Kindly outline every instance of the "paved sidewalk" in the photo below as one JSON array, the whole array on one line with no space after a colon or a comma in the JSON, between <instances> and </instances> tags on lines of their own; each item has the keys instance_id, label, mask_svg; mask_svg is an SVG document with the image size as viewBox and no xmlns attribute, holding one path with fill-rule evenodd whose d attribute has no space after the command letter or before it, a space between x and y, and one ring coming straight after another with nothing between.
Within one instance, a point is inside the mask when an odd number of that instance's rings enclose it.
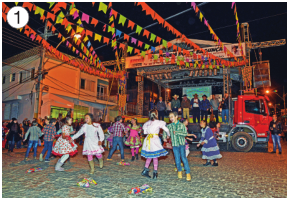
<instances>
[{"instance_id":1,"label":"paved sidewalk","mask_svg":"<svg viewBox=\"0 0 289 199\"><path fill-rule=\"evenodd\" d=\"M192 198L209 197L209 198L220 197L236 198L241 197L259 198L270 197L287 197L287 152L285 142L282 146L284 150L282 155L263 152L255 152L243 153L226 151L222 151L223 158L219 160L219 167L203 167L202 165L205 161L201 159L201 154L200 150L191 152L188 159L191 167L192 181L186 183L184 171L182 180L177 180L177 172L174 171L174 161L172 152L167 158L162 158L159 162L159 178L156 180L148 179L140 175L145 163L145 159L141 159L137 161L130 162L131 157L130 150L125 148L125 159L132 164L129 166L120 166L115 164L120 160L120 153L115 153L111 162L105 160L104 167L101 171L98 166L98 160L95 160L96 166L96 171L94 175L89 175L89 167L86 156L81 155L82 146L78 148L79 153L63 166L67 172L54 172L54 166L58 158L54 159L49 163L41 162L37 160L32 160L33 153L31 153L28 161L24 162L24 156L26 149L15 149L13 153L8 153L6 150L2 152L2 198L26 197L33 198L73 197L88 198L95 197L100 198L143 197L166 198L184 198L188 197ZM130 195L127 192L133 187L140 186L144 184L148 184L154 189L152 194ZM76 183L85 177L93 177L98 184L97 186L88 188L77 187ZM26 170L33 167L40 167L45 170L35 173L25 173ZM42 151L43 147L38 147L38 155ZM150 170L152 176L153 166L151 163ZM105 158L109 153L105 151Z\"/></svg>"}]
</instances>

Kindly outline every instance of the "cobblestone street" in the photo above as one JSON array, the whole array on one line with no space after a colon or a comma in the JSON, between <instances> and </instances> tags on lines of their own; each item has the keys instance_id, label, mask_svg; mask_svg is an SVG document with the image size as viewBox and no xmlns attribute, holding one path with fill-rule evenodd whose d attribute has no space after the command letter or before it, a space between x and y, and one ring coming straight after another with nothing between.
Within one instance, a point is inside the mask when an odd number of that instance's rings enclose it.
<instances>
[{"instance_id":1,"label":"cobblestone street","mask_svg":"<svg viewBox=\"0 0 289 199\"><path fill-rule=\"evenodd\" d=\"M156 180L148 179L140 175L145 163L143 158L135 162L130 162L131 156L129 149L125 149L125 159L132 164L129 166L120 166L116 164L120 159L120 153L115 153L111 162L105 161L109 152L105 151L105 156L104 167L101 171L98 166L98 161L96 160L96 171L94 175L89 175L89 167L86 156L81 155L82 146L78 148L79 153L63 166L66 172L54 172L54 166L58 158L51 160L50 163L40 162L32 159L33 153L30 153L28 161L24 162L24 155L27 148L19 149L15 149L13 153L8 153L6 149L2 154L2 198L24 197L35 198L71 197L90 198L94 197L101 198L144 197L165 198L179 198L224 197L233 198L244 197L257 198L278 197L287 198L287 148L286 143L282 143L283 155L267 153L266 149L256 152L243 153L228 151L221 151L223 158L219 160L219 167L203 167L204 160L201 159L201 151L193 146L190 154L188 158L191 169L192 181L188 183L185 179L185 171L182 180L177 180L177 172L174 171L174 162L172 152L168 157L164 158L159 161L159 178ZM149 193L137 195L129 195L128 192L132 187L140 186L144 184L149 184L153 189L153 193ZM99 185L86 188L79 187L75 184L85 177L92 177ZM41 167L43 171L32 173L25 173L26 170L33 167ZM42 151L43 147L39 147L37 155ZM152 176L153 167L151 163L150 170Z\"/></svg>"}]
</instances>

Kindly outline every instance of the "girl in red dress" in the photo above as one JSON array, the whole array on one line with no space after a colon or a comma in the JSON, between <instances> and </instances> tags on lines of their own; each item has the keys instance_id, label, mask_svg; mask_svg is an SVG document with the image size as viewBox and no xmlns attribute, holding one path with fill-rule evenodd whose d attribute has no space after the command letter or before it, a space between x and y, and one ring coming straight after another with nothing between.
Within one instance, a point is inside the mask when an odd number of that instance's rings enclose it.
<instances>
[{"instance_id":1,"label":"girl in red dress","mask_svg":"<svg viewBox=\"0 0 289 199\"><path fill-rule=\"evenodd\" d=\"M69 141L71 140L70 134L74 134L76 132L72 132L70 131L72 122L72 118L68 117L66 117L66 123L62 128L62 134L58 139L55 144L52 151L52 154L56 156L60 156L61 157L58 161L55 167L55 170L58 171L64 171L64 168L61 167L67 159L71 156L75 155L77 152L77 146L72 140L71 144Z\"/></svg>"}]
</instances>

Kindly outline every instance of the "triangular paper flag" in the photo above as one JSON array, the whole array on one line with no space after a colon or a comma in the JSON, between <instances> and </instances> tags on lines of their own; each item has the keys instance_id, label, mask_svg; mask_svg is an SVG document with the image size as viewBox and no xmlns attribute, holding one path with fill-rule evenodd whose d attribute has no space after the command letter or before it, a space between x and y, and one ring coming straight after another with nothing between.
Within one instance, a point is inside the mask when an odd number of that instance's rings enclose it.
<instances>
[{"instance_id":1,"label":"triangular paper flag","mask_svg":"<svg viewBox=\"0 0 289 199\"><path fill-rule=\"evenodd\" d=\"M156 34L155 36L152 32L151 34L150 41L151 41L155 42Z\"/></svg>"},{"instance_id":2,"label":"triangular paper flag","mask_svg":"<svg viewBox=\"0 0 289 199\"><path fill-rule=\"evenodd\" d=\"M154 57L155 62L158 58L158 55L156 53L154 56Z\"/></svg>"},{"instance_id":3,"label":"triangular paper flag","mask_svg":"<svg viewBox=\"0 0 289 199\"><path fill-rule=\"evenodd\" d=\"M138 33L138 35L140 35L142 28L142 26L141 28L138 24L137 26L136 33Z\"/></svg>"},{"instance_id":4,"label":"triangular paper flag","mask_svg":"<svg viewBox=\"0 0 289 199\"><path fill-rule=\"evenodd\" d=\"M145 48L147 51L150 47L150 45L146 44L145 43Z\"/></svg>"},{"instance_id":5,"label":"triangular paper flag","mask_svg":"<svg viewBox=\"0 0 289 199\"><path fill-rule=\"evenodd\" d=\"M130 20L129 20L128 25L128 29L130 26L132 31L133 30L135 23Z\"/></svg>"},{"instance_id":6,"label":"triangular paper flag","mask_svg":"<svg viewBox=\"0 0 289 199\"><path fill-rule=\"evenodd\" d=\"M127 46L127 53L128 51L131 55L133 48L134 47Z\"/></svg>"},{"instance_id":7,"label":"triangular paper flag","mask_svg":"<svg viewBox=\"0 0 289 199\"><path fill-rule=\"evenodd\" d=\"M85 14L86 13L82 13L82 19L80 20L84 21L89 24L89 15Z\"/></svg>"},{"instance_id":8,"label":"triangular paper flag","mask_svg":"<svg viewBox=\"0 0 289 199\"><path fill-rule=\"evenodd\" d=\"M46 2L50 4L49 7L49 9L56 3L54 2Z\"/></svg>"},{"instance_id":9,"label":"triangular paper flag","mask_svg":"<svg viewBox=\"0 0 289 199\"><path fill-rule=\"evenodd\" d=\"M76 33L83 33L81 32L85 29L79 26L77 26Z\"/></svg>"},{"instance_id":10,"label":"triangular paper flag","mask_svg":"<svg viewBox=\"0 0 289 199\"><path fill-rule=\"evenodd\" d=\"M98 20L97 20L94 18L93 17L91 23L92 25L93 23L94 27L98 24Z\"/></svg>"},{"instance_id":11,"label":"triangular paper flag","mask_svg":"<svg viewBox=\"0 0 289 199\"><path fill-rule=\"evenodd\" d=\"M163 39L162 42L163 47L167 47L167 41Z\"/></svg>"},{"instance_id":12,"label":"triangular paper flag","mask_svg":"<svg viewBox=\"0 0 289 199\"><path fill-rule=\"evenodd\" d=\"M145 55L145 51L142 51L141 54L141 55L144 59Z\"/></svg>"},{"instance_id":13,"label":"triangular paper flag","mask_svg":"<svg viewBox=\"0 0 289 199\"><path fill-rule=\"evenodd\" d=\"M101 2L99 3L99 7L98 11L103 11L105 15L107 11L107 5Z\"/></svg>"},{"instance_id":14,"label":"triangular paper flag","mask_svg":"<svg viewBox=\"0 0 289 199\"><path fill-rule=\"evenodd\" d=\"M85 42L89 40L89 39L86 35L85 38L84 37L83 42Z\"/></svg>"},{"instance_id":15,"label":"triangular paper flag","mask_svg":"<svg viewBox=\"0 0 289 199\"><path fill-rule=\"evenodd\" d=\"M59 16L58 15L55 23L57 23L55 24L62 23L63 22L63 18L62 18Z\"/></svg>"},{"instance_id":16,"label":"triangular paper flag","mask_svg":"<svg viewBox=\"0 0 289 199\"><path fill-rule=\"evenodd\" d=\"M122 24L123 27L126 20L126 17L125 17L122 15L119 16L119 20L118 24Z\"/></svg>"}]
</instances>

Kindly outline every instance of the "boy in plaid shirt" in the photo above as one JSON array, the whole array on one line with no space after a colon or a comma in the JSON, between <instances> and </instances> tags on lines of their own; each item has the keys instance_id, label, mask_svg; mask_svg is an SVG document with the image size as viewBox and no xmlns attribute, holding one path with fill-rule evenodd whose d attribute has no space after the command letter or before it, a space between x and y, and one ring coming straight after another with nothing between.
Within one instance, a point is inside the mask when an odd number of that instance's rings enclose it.
<instances>
[{"instance_id":1,"label":"boy in plaid shirt","mask_svg":"<svg viewBox=\"0 0 289 199\"><path fill-rule=\"evenodd\" d=\"M122 124L123 119L122 118L121 116L117 116L116 118L116 122L114 123L112 127L113 137L113 145L110 151L107 159L108 161L112 160L111 158L113 154L116 149L117 145L119 145L121 154L121 160L124 161L124 148L123 137L123 132L127 131L126 130L124 124Z\"/></svg>"},{"instance_id":2,"label":"boy in plaid shirt","mask_svg":"<svg viewBox=\"0 0 289 199\"><path fill-rule=\"evenodd\" d=\"M44 148L41 154L40 155L39 160L42 161L43 161L43 155L48 151L45 157L45 162L49 162L49 158L52 151L52 149L54 138L56 134L56 129L55 125L56 123L56 119L51 119L49 122L49 124L45 126L44 130L43 128L44 138Z\"/></svg>"}]
</instances>

